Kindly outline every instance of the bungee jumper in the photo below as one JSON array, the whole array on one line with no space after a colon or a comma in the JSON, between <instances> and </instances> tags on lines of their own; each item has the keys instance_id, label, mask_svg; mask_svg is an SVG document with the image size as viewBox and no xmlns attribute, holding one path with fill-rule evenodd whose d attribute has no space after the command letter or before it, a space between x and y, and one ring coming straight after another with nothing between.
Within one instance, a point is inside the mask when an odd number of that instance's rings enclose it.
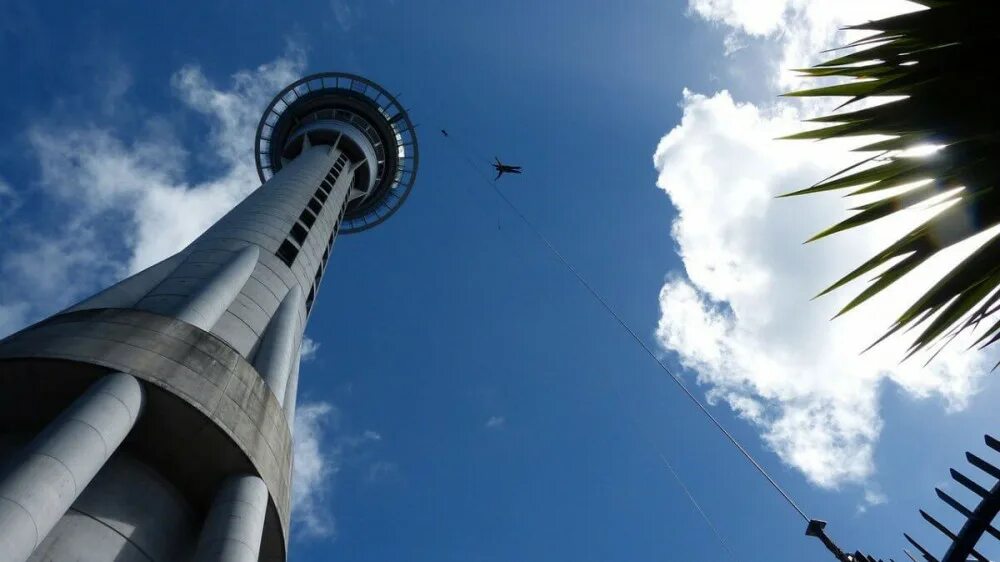
<instances>
[{"instance_id":1,"label":"bungee jumper","mask_svg":"<svg viewBox=\"0 0 1000 562\"><path fill-rule=\"evenodd\" d=\"M521 166L515 166L503 164L496 156L495 158L495 163L491 165L498 171L497 175L494 179L494 181L498 180L502 175L506 173L515 174L522 174Z\"/></svg>"}]
</instances>

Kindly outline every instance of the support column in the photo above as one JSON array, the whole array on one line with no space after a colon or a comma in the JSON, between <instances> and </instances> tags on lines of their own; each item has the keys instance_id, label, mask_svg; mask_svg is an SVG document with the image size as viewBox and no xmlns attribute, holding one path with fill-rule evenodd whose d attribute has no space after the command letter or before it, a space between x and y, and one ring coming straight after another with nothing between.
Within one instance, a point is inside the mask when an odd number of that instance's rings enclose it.
<instances>
[{"instance_id":1,"label":"support column","mask_svg":"<svg viewBox=\"0 0 1000 562\"><path fill-rule=\"evenodd\" d=\"M213 277L174 314L176 318L198 327L209 332L215 324L237 297L256 267L259 257L259 248L253 245L249 245L240 251L217 271Z\"/></svg>"},{"instance_id":2,"label":"support column","mask_svg":"<svg viewBox=\"0 0 1000 562\"><path fill-rule=\"evenodd\" d=\"M100 379L34 438L19 458L6 468L0 480L0 562L24 562L52 529L122 442L136 422L144 403L144 388L134 377L121 373L113 373Z\"/></svg>"},{"instance_id":3,"label":"support column","mask_svg":"<svg viewBox=\"0 0 1000 562\"><path fill-rule=\"evenodd\" d=\"M286 389L283 405L289 430L294 432L294 420L297 401L297 392L301 359L299 352L297 351L293 361Z\"/></svg>"},{"instance_id":4,"label":"support column","mask_svg":"<svg viewBox=\"0 0 1000 562\"><path fill-rule=\"evenodd\" d=\"M300 311L305 311L301 288L296 284L287 293L269 324L254 362L255 367L280 403L284 403L293 361L297 359L296 337L299 329Z\"/></svg>"},{"instance_id":5,"label":"support column","mask_svg":"<svg viewBox=\"0 0 1000 562\"><path fill-rule=\"evenodd\" d=\"M268 491L266 485L259 477L250 475L236 475L226 479L214 499L200 536L195 562L257 562L259 554L268 500Z\"/></svg>"}]
</instances>

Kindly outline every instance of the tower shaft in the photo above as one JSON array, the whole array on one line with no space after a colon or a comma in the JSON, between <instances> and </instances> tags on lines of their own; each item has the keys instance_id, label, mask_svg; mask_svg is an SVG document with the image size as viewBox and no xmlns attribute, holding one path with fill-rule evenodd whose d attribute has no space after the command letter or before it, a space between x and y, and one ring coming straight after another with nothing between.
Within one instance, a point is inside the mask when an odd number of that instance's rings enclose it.
<instances>
[{"instance_id":1,"label":"tower shaft","mask_svg":"<svg viewBox=\"0 0 1000 562\"><path fill-rule=\"evenodd\" d=\"M291 507L292 429L298 384L300 345L338 232L359 232L382 222L399 208L414 183L418 151L411 122L393 96L372 82L355 76L328 73L302 78L281 91L269 105L258 127L254 153L262 185L183 250L51 317L0 341L0 562L178 562L280 562L286 559Z\"/></svg>"},{"instance_id":2,"label":"tower shaft","mask_svg":"<svg viewBox=\"0 0 1000 562\"><path fill-rule=\"evenodd\" d=\"M283 560L289 517L291 445L287 391L297 375L299 347L352 186L355 163L335 145L309 147L182 251L46 320L0 342L5 430L7 468L0 476L0 542L3 546L2 562L32 560L182 560L196 554L198 560L258 560L243 547L226 555L227 536L256 536L265 553L260 559ZM46 416L56 418L76 389L112 371L155 388L149 407L117 456L130 460L117 468L118 472L148 471L157 475L153 481L127 477L103 480L91 492L104 498L80 498L90 479L112 456L118 443L100 443L99 449L78 443L92 473L82 480L66 470L54 476L38 463L63 464L54 454L33 454L56 434L51 428L32 439ZM152 486L171 500L159 518L147 513L146 520L182 518L187 541L145 540L142 535L124 536L111 525L136 523L121 514L145 509L146 489ZM81 532L78 517L62 517L69 510L104 525ZM254 496L256 502L218 503L227 493ZM39 508L24 516L25 498L43 498ZM118 503L107 513L85 507L110 501ZM235 480L247 490L226 492ZM24 411L29 404L44 416ZM3 511L22 517L19 524ZM133 427L121 431L119 443ZM202 530L200 519L212 522ZM193 541L200 535L202 548Z\"/></svg>"}]
</instances>

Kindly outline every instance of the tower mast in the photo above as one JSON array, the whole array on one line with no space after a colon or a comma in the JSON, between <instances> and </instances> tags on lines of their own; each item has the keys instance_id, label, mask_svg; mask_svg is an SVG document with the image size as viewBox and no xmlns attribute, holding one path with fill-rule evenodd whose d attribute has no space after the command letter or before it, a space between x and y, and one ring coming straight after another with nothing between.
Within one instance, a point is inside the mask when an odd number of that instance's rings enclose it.
<instances>
[{"instance_id":1,"label":"tower mast","mask_svg":"<svg viewBox=\"0 0 1000 562\"><path fill-rule=\"evenodd\" d=\"M51 561L285 561L290 517L292 434L300 345L337 235L365 230L383 222L397 210L412 189L419 159L417 140L408 114L391 94L374 82L353 74L325 73L304 77L283 89L268 105L257 128L254 157L262 185L182 251L0 342L0 562Z\"/></svg>"}]
</instances>

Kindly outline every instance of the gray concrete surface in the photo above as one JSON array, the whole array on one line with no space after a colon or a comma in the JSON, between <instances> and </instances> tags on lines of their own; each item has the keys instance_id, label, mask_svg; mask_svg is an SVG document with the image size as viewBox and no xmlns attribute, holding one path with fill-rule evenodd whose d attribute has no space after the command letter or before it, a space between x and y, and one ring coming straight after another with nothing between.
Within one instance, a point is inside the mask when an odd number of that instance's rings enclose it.
<instances>
[{"instance_id":1,"label":"gray concrete surface","mask_svg":"<svg viewBox=\"0 0 1000 562\"><path fill-rule=\"evenodd\" d=\"M143 406L144 392L141 383L131 376L121 373L114 373L101 379L34 438L16 461L12 462L0 479L0 562L24 562L54 527L134 426Z\"/></svg>"},{"instance_id":2,"label":"gray concrete surface","mask_svg":"<svg viewBox=\"0 0 1000 562\"><path fill-rule=\"evenodd\" d=\"M300 287L296 286L291 288L269 324L264 338L254 361L254 365L278 400L283 403L286 399L286 390L293 360L298 350L297 342L298 338L299 312L305 305Z\"/></svg>"},{"instance_id":3,"label":"gray concrete surface","mask_svg":"<svg viewBox=\"0 0 1000 562\"><path fill-rule=\"evenodd\" d=\"M78 560L186 560L196 547L192 522L208 517L202 539L213 559L242 560L277 560L285 559L290 513L292 443L290 426L294 418L302 336L348 199L369 190L351 190L357 166L338 147L305 145L302 152L182 251L44 321L0 341L0 436L37 432L93 381L115 371L107 380L130 382L146 392L148 415L125 424L107 403L91 414L96 438L74 421L56 420L61 431L43 433L0 484L0 562L22 561L35 549L30 562ZM375 175L372 149L363 147L369 180ZM131 436L105 468L98 472L134 425ZM224 545L241 546L226 555Z\"/></svg>"},{"instance_id":4,"label":"gray concrete surface","mask_svg":"<svg viewBox=\"0 0 1000 562\"><path fill-rule=\"evenodd\" d=\"M111 458L47 537L35 550L28 562L68 561L81 562L129 562L133 560L145 562L176 562L190 559L201 520L177 489L147 465L120 450Z\"/></svg>"},{"instance_id":5,"label":"gray concrete surface","mask_svg":"<svg viewBox=\"0 0 1000 562\"><path fill-rule=\"evenodd\" d=\"M290 507L290 475L292 443L284 411L255 369L235 350L220 338L181 321L139 310L121 309L80 311L56 316L0 342L0 361L11 359L60 359L101 366L130 374L161 388L198 412L204 421L221 430L267 484L275 504L282 531L287 530ZM175 432L177 427L169 419L157 420L153 432ZM207 471L216 458L202 458L190 470Z\"/></svg>"},{"instance_id":6,"label":"gray concrete surface","mask_svg":"<svg viewBox=\"0 0 1000 562\"><path fill-rule=\"evenodd\" d=\"M259 247L252 245L248 245L237 253L206 278L183 278L172 275L168 277L155 288L136 307L169 315L206 331L210 330L226 311L239 293L255 268L260 254ZM177 307L150 306L145 302L156 295L185 297Z\"/></svg>"},{"instance_id":7,"label":"gray concrete surface","mask_svg":"<svg viewBox=\"0 0 1000 562\"><path fill-rule=\"evenodd\" d=\"M194 562L257 562L260 553L261 539L268 499L267 487L260 478L252 475L236 475L228 478L223 482L206 519L199 540Z\"/></svg>"},{"instance_id":8,"label":"gray concrete surface","mask_svg":"<svg viewBox=\"0 0 1000 562\"><path fill-rule=\"evenodd\" d=\"M284 406L287 424L290 432L294 431L294 420L297 402L297 390L299 381L300 361L300 351L297 347L293 361L288 382L283 406Z\"/></svg>"}]
</instances>

